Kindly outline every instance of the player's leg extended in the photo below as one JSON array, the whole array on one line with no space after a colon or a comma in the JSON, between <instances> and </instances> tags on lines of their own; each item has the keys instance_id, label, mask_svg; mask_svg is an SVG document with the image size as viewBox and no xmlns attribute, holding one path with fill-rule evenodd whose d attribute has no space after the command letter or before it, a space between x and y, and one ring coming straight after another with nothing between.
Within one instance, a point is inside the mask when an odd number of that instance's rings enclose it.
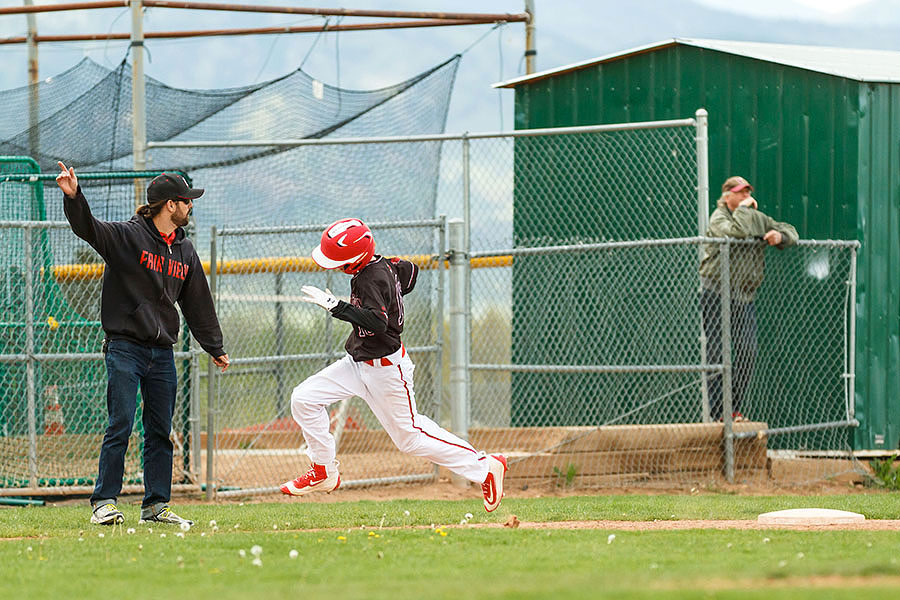
<instances>
[{"instance_id":1,"label":"player's leg extended","mask_svg":"<svg viewBox=\"0 0 900 600\"><path fill-rule=\"evenodd\" d=\"M283 493L293 495L302 495L311 491L322 489L330 492L341 483L337 469L335 440L330 431L329 405L354 396L362 396L364 389L358 374L359 367L349 356L345 357L306 379L294 389L291 395L291 409L293 418L300 426L307 444L307 452L313 464L309 472L291 481L285 483L280 487Z\"/></svg>"},{"instance_id":2,"label":"player's leg extended","mask_svg":"<svg viewBox=\"0 0 900 600\"><path fill-rule=\"evenodd\" d=\"M485 496L485 508L490 511L497 507L502 497L503 477L506 471L506 462L503 456L487 456L475 450L469 443L441 427L429 418L417 412L413 382L414 365L407 355L387 366L361 364L361 371L366 387L365 400L399 449L405 453L426 458L439 465L445 467L471 481L482 485Z\"/></svg>"}]
</instances>

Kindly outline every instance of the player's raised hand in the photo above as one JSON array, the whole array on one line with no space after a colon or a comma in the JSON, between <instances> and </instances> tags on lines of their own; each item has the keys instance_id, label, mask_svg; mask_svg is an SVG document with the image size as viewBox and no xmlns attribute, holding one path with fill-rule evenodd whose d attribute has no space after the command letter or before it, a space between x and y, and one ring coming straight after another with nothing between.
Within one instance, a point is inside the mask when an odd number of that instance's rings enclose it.
<instances>
[{"instance_id":1,"label":"player's raised hand","mask_svg":"<svg viewBox=\"0 0 900 600\"><path fill-rule=\"evenodd\" d=\"M61 170L60 174L56 178L56 182L65 195L73 198L76 194L78 186L78 181L73 168L67 168L63 162L59 161L58 164Z\"/></svg>"},{"instance_id":2,"label":"player's raised hand","mask_svg":"<svg viewBox=\"0 0 900 600\"><path fill-rule=\"evenodd\" d=\"M337 298L333 295L331 291L327 289L324 291L314 286L309 285L305 285L300 288L303 295L301 298L303 301L319 305L326 310L330 310L337 306L338 302Z\"/></svg>"}]
</instances>

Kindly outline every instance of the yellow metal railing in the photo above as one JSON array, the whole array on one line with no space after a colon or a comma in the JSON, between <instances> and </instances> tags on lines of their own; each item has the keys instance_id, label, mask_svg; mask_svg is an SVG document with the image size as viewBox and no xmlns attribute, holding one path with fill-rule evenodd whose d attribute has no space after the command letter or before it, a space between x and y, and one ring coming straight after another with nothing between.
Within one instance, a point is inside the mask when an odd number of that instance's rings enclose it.
<instances>
[{"instance_id":1,"label":"yellow metal railing","mask_svg":"<svg viewBox=\"0 0 900 600\"><path fill-rule=\"evenodd\" d=\"M324 270L310 258L304 257L263 257L265 258L242 259L223 261L218 264L217 274L230 274L235 275L264 273L315 272ZM72 264L54 265L52 269L54 278L59 282L96 280L102 278L105 267L105 263ZM508 267L512 265L513 258L510 254L505 256L472 258L470 262L471 268L485 268ZM422 269L429 270L438 268L438 261L431 255L408 255L399 257L416 264ZM203 261L203 269L207 275L210 271L210 261ZM441 261L445 269L448 265L447 261Z\"/></svg>"}]
</instances>

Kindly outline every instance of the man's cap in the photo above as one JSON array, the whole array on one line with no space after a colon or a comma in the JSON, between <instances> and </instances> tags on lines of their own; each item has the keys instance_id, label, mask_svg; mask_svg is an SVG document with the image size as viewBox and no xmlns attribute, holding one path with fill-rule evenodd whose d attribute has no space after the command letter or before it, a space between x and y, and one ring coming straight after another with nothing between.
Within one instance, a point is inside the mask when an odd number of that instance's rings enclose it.
<instances>
[{"instance_id":1,"label":"man's cap","mask_svg":"<svg viewBox=\"0 0 900 600\"><path fill-rule=\"evenodd\" d=\"M733 176L726 180L722 187L722 192L738 192L747 189L753 191L753 187L745 178L738 176Z\"/></svg>"},{"instance_id":2,"label":"man's cap","mask_svg":"<svg viewBox=\"0 0 900 600\"><path fill-rule=\"evenodd\" d=\"M162 173L153 179L147 187L147 195L148 201L173 200L193 200L202 196L205 190L201 188L192 188L187 182L184 177L179 174L173 173Z\"/></svg>"}]
</instances>

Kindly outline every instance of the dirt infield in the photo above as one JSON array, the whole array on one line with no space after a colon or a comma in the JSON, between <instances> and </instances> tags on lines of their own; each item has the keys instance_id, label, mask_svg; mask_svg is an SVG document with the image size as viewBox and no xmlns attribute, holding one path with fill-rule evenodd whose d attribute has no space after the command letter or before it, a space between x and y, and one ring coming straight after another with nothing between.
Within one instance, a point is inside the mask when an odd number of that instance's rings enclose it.
<instances>
[{"instance_id":1,"label":"dirt infield","mask_svg":"<svg viewBox=\"0 0 900 600\"><path fill-rule=\"evenodd\" d=\"M628 531L659 531L701 529L774 530L816 531L845 530L878 531L900 531L900 520L873 520L835 525L812 525L814 526L760 524L754 520L685 520L625 521L599 520L591 521L531 522L520 522L515 528L540 530L551 529L582 530L586 529ZM481 524L455 525L450 527L456 528L497 528L508 527L508 523L485 523Z\"/></svg>"}]
</instances>

